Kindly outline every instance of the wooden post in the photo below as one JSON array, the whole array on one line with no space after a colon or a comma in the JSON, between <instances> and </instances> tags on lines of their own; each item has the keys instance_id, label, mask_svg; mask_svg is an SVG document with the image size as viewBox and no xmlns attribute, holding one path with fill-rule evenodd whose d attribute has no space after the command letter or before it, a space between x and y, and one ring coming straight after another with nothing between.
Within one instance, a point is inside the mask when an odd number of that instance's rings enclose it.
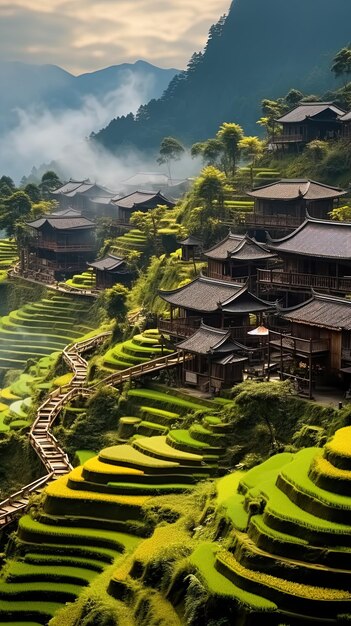
<instances>
[{"instance_id":1,"label":"wooden post","mask_svg":"<svg viewBox=\"0 0 351 626\"><path fill-rule=\"evenodd\" d=\"M312 397L312 339L310 339L310 344L309 363L309 399L312 399L313 395Z\"/></svg>"},{"instance_id":2,"label":"wooden post","mask_svg":"<svg viewBox=\"0 0 351 626\"><path fill-rule=\"evenodd\" d=\"M280 379L283 380L283 336L281 332L280 337L280 371L281 369Z\"/></svg>"}]
</instances>

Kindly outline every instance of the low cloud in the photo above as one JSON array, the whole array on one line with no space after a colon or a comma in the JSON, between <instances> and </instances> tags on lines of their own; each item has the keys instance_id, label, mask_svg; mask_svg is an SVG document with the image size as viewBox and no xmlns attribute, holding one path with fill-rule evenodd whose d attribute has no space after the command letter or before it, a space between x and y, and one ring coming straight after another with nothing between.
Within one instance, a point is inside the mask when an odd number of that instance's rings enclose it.
<instances>
[{"instance_id":1,"label":"low cloud","mask_svg":"<svg viewBox=\"0 0 351 626\"><path fill-rule=\"evenodd\" d=\"M27 111L17 109L18 123L14 129L1 136L0 173L10 175L18 184L23 175L29 175L33 166L37 168L52 161L57 162L61 171L66 179L71 178L81 179L88 178L117 191L119 182L139 171L162 171L154 160L145 161L145 156L135 151L123 151L117 158L97 144L88 140L89 134L107 125L112 118L137 110L140 104L145 101L145 94L150 88L149 82L152 78L145 79L128 72L123 86L109 93L99 101L95 97L91 96L85 98L80 109L75 110L71 109L56 113L40 108ZM187 156L179 163L175 164L174 176L185 177L190 176L198 170L199 165Z\"/></svg>"}]
</instances>

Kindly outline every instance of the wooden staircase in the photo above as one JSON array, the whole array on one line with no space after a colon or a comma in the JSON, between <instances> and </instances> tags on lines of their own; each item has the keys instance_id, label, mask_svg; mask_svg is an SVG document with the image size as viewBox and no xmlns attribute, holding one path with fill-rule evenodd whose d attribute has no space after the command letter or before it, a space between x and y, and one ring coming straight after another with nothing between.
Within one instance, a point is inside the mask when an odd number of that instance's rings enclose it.
<instances>
[{"instance_id":1,"label":"wooden staircase","mask_svg":"<svg viewBox=\"0 0 351 626\"><path fill-rule=\"evenodd\" d=\"M67 346L63 352L64 359L74 373L68 392L57 389L50 394L38 409L36 418L29 434L30 442L46 469L47 475L24 487L19 491L0 503L0 529L14 520L21 511L27 506L30 495L40 492L47 483L70 471L72 467L66 453L62 450L50 429L54 421L61 411L64 405L72 399L79 393L85 393L81 389L85 381L88 365L86 361L79 354L94 348L105 340L111 333L103 333L88 340Z\"/></svg>"},{"instance_id":2,"label":"wooden staircase","mask_svg":"<svg viewBox=\"0 0 351 626\"><path fill-rule=\"evenodd\" d=\"M67 346L63 352L63 358L74 374L67 391L63 391L59 388L53 391L38 408L36 419L29 434L30 442L46 469L47 475L26 486L0 503L0 529L13 522L28 504L30 495L38 493L51 481L73 469L68 457L50 430L53 423L65 405L79 395L89 396L102 386L118 386L148 374L153 374L165 369L177 366L186 358L177 353L159 357L150 361L107 376L88 388L84 386L87 374L88 364L80 354L96 347L105 340L111 333L103 333L88 340Z\"/></svg>"}]
</instances>

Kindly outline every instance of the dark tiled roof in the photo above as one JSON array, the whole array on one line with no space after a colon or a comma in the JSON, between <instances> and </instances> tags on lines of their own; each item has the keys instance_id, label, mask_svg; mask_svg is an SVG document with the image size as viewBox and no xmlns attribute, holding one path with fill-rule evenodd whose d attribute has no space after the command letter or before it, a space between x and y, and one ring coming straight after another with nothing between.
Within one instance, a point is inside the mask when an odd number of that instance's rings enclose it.
<instances>
[{"instance_id":1,"label":"dark tiled roof","mask_svg":"<svg viewBox=\"0 0 351 626\"><path fill-rule=\"evenodd\" d=\"M187 238L178 242L183 246L202 246L203 244L202 240L192 235L189 235Z\"/></svg>"},{"instance_id":2,"label":"dark tiled roof","mask_svg":"<svg viewBox=\"0 0 351 626\"><path fill-rule=\"evenodd\" d=\"M191 282L184 286L171 291L159 291L160 297L169 303L184 308L204 312L214 312L220 309L220 304L234 298L237 294L243 290L243 285L229 282L221 281L205 277L201 275Z\"/></svg>"},{"instance_id":3,"label":"dark tiled roof","mask_svg":"<svg viewBox=\"0 0 351 626\"><path fill-rule=\"evenodd\" d=\"M112 199L111 196L95 196L88 199L89 203L93 205L95 204L104 205L108 205L112 203Z\"/></svg>"},{"instance_id":4,"label":"dark tiled roof","mask_svg":"<svg viewBox=\"0 0 351 626\"><path fill-rule=\"evenodd\" d=\"M242 293L238 293L237 296L227 303L223 303L221 308L224 312L229 313L238 314L257 313L276 309L276 305L266 301L262 300L247 290L243 290Z\"/></svg>"},{"instance_id":5,"label":"dark tiled roof","mask_svg":"<svg viewBox=\"0 0 351 626\"><path fill-rule=\"evenodd\" d=\"M84 217L79 216L73 217L69 217L57 215L48 215L27 224L29 226L35 229L40 229L46 224L57 230L91 229L95 228L95 224L90 220Z\"/></svg>"},{"instance_id":6,"label":"dark tiled roof","mask_svg":"<svg viewBox=\"0 0 351 626\"><path fill-rule=\"evenodd\" d=\"M174 206L174 202L165 197L162 193L158 192L151 192L138 191L119 198L115 196L112 200L112 203L119 207L127 209L131 209L136 208L145 204L152 202L156 205L158 204L162 205L166 204L170 206Z\"/></svg>"},{"instance_id":7,"label":"dark tiled roof","mask_svg":"<svg viewBox=\"0 0 351 626\"><path fill-rule=\"evenodd\" d=\"M144 185L150 184L155 185L165 186L169 184L169 178L165 174L155 173L143 173L141 172L127 179L122 181L121 185L133 186L136 188L144 187L142 186Z\"/></svg>"},{"instance_id":8,"label":"dark tiled roof","mask_svg":"<svg viewBox=\"0 0 351 626\"><path fill-rule=\"evenodd\" d=\"M177 345L177 349L184 350L201 354L211 354L215 352L221 352L219 353L234 351L235 346L231 338L231 334L229 330L224 330L210 327L202 323L199 329L190 337Z\"/></svg>"},{"instance_id":9,"label":"dark tiled roof","mask_svg":"<svg viewBox=\"0 0 351 626\"><path fill-rule=\"evenodd\" d=\"M344 122L349 121L351 121L351 111L347 113L346 114L341 116L340 119L340 121Z\"/></svg>"},{"instance_id":10,"label":"dark tiled roof","mask_svg":"<svg viewBox=\"0 0 351 626\"><path fill-rule=\"evenodd\" d=\"M332 296L318 294L314 294L313 298L301 305L286 312L282 311L282 316L287 319L294 322L310 325L329 328L339 330L351 330L351 301L345 299Z\"/></svg>"},{"instance_id":11,"label":"dark tiled roof","mask_svg":"<svg viewBox=\"0 0 351 626\"><path fill-rule=\"evenodd\" d=\"M92 189L96 189L97 193L102 192L104 193L100 195L104 195L106 194L112 197L114 193L103 187L92 182L88 179L81 181L77 181L71 180L52 192L52 194L59 195L64 195L68 197L74 197L75 195L84 193Z\"/></svg>"},{"instance_id":12,"label":"dark tiled roof","mask_svg":"<svg viewBox=\"0 0 351 626\"><path fill-rule=\"evenodd\" d=\"M81 216L81 211L80 211L70 208L66 209L65 209L53 212L52 214L51 212L51 216L56 216L63 217L61 216L70 217L76 217Z\"/></svg>"},{"instance_id":13,"label":"dark tiled roof","mask_svg":"<svg viewBox=\"0 0 351 626\"><path fill-rule=\"evenodd\" d=\"M269 259L274 255L261 244L257 243L247 236L237 235L230 232L225 239L220 242L204 253L206 257L216 260L225 260L229 258L248 261L253 260Z\"/></svg>"},{"instance_id":14,"label":"dark tiled roof","mask_svg":"<svg viewBox=\"0 0 351 626\"><path fill-rule=\"evenodd\" d=\"M286 253L325 258L351 260L351 223L340 222L314 219L309 217L305 222L292 233L282 239L276 240L269 240L267 245L273 251L278 253L282 252Z\"/></svg>"},{"instance_id":15,"label":"dark tiled roof","mask_svg":"<svg viewBox=\"0 0 351 626\"><path fill-rule=\"evenodd\" d=\"M220 310L231 313L243 314L251 312L259 312L268 310L276 306L259 299L249 292L247 285L233 283L229 281L227 282L205 277L201 275L193 281L184 286L172 291L159 291L160 297L169 303L179 307L204 313L214 312Z\"/></svg>"},{"instance_id":16,"label":"dark tiled roof","mask_svg":"<svg viewBox=\"0 0 351 626\"><path fill-rule=\"evenodd\" d=\"M287 201L302 198L306 200L317 200L327 198L337 198L347 193L338 187L332 187L315 181L303 179L280 179L282 180L257 188L247 194L250 196L259 199L267 199Z\"/></svg>"},{"instance_id":17,"label":"dark tiled roof","mask_svg":"<svg viewBox=\"0 0 351 626\"><path fill-rule=\"evenodd\" d=\"M124 259L109 254L101 259L93 262L88 263L88 266L98 269L102 271L111 271L115 270L125 263Z\"/></svg>"},{"instance_id":18,"label":"dark tiled roof","mask_svg":"<svg viewBox=\"0 0 351 626\"><path fill-rule=\"evenodd\" d=\"M330 103L313 102L307 103L302 103L286 114L276 120L277 122L281 123L296 122L296 123L304 121L306 118L313 117L322 113L329 110L335 113L335 117L342 115L344 112L342 109Z\"/></svg>"}]
</instances>

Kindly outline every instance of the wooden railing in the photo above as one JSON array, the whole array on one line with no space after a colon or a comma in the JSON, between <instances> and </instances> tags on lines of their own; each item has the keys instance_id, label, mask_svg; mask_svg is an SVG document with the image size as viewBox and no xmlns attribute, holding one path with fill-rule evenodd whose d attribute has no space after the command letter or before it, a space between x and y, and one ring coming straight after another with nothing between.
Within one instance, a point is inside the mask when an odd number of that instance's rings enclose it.
<instances>
[{"instance_id":1,"label":"wooden railing","mask_svg":"<svg viewBox=\"0 0 351 626\"><path fill-rule=\"evenodd\" d=\"M308 274L278 270L258 269L258 284L265 285L301 288L315 288L329 291L344 292L346 293L351 292L351 277L338 277Z\"/></svg>"},{"instance_id":2,"label":"wooden railing","mask_svg":"<svg viewBox=\"0 0 351 626\"><path fill-rule=\"evenodd\" d=\"M294 216L284 215L264 215L253 213L247 213L243 218L244 223L248 226L258 226L276 228L297 228L302 223L302 219Z\"/></svg>"},{"instance_id":3,"label":"wooden railing","mask_svg":"<svg viewBox=\"0 0 351 626\"><path fill-rule=\"evenodd\" d=\"M329 339L303 339L284 333L279 333L274 331L270 331L269 336L269 342L272 348L280 348L281 352L286 351L307 354L314 354L329 351Z\"/></svg>"},{"instance_id":4,"label":"wooden railing","mask_svg":"<svg viewBox=\"0 0 351 626\"><path fill-rule=\"evenodd\" d=\"M42 248L62 252L93 252L96 250L96 246L95 242L88 243L84 244L80 244L60 242L41 239L35 239L30 242L31 247Z\"/></svg>"},{"instance_id":5,"label":"wooden railing","mask_svg":"<svg viewBox=\"0 0 351 626\"><path fill-rule=\"evenodd\" d=\"M52 478L52 474L48 474L40 478L25 486L18 491L7 498L0 503L0 527L4 526L12 521L14 516L26 506L29 496L41 490Z\"/></svg>"},{"instance_id":6,"label":"wooden railing","mask_svg":"<svg viewBox=\"0 0 351 626\"><path fill-rule=\"evenodd\" d=\"M248 280L248 276L236 277L227 276L217 272L211 271L207 270L209 269L204 269L203 271L202 269L202 274L207 277L231 283L236 283L245 284Z\"/></svg>"},{"instance_id":7,"label":"wooden railing","mask_svg":"<svg viewBox=\"0 0 351 626\"><path fill-rule=\"evenodd\" d=\"M88 389L93 389L97 387L108 385L109 386L117 386L148 373L155 373L161 370L176 366L180 364L188 358L193 358L190 356L185 358L178 352L160 357L115 373L97 382Z\"/></svg>"},{"instance_id":8,"label":"wooden railing","mask_svg":"<svg viewBox=\"0 0 351 626\"><path fill-rule=\"evenodd\" d=\"M188 337L194 334L201 324L202 318L198 317L199 318L193 317L195 318L176 318L172 320L166 320L161 317L158 321L158 328L161 333L167 333L176 335L180 337Z\"/></svg>"},{"instance_id":9,"label":"wooden railing","mask_svg":"<svg viewBox=\"0 0 351 626\"><path fill-rule=\"evenodd\" d=\"M80 353L97 346L111 334L105 332L83 341L68 345L63 352L63 357L74 373L69 390L64 392L59 388L54 390L44 401L37 410L37 415L29 434L29 441L49 474L26 486L0 503L0 527L3 527L13 521L19 513L27 506L30 493L37 492L51 480L56 478L72 469L68 456L60 446L56 438L50 431L51 426L65 405L78 394L83 395L90 395L90 391L83 388L88 366L87 362L83 358Z\"/></svg>"},{"instance_id":10,"label":"wooden railing","mask_svg":"<svg viewBox=\"0 0 351 626\"><path fill-rule=\"evenodd\" d=\"M272 139L272 143L284 143L303 142L307 142L308 140L309 139L305 136L307 135L299 134L279 134L281 135L277 135Z\"/></svg>"}]
</instances>

